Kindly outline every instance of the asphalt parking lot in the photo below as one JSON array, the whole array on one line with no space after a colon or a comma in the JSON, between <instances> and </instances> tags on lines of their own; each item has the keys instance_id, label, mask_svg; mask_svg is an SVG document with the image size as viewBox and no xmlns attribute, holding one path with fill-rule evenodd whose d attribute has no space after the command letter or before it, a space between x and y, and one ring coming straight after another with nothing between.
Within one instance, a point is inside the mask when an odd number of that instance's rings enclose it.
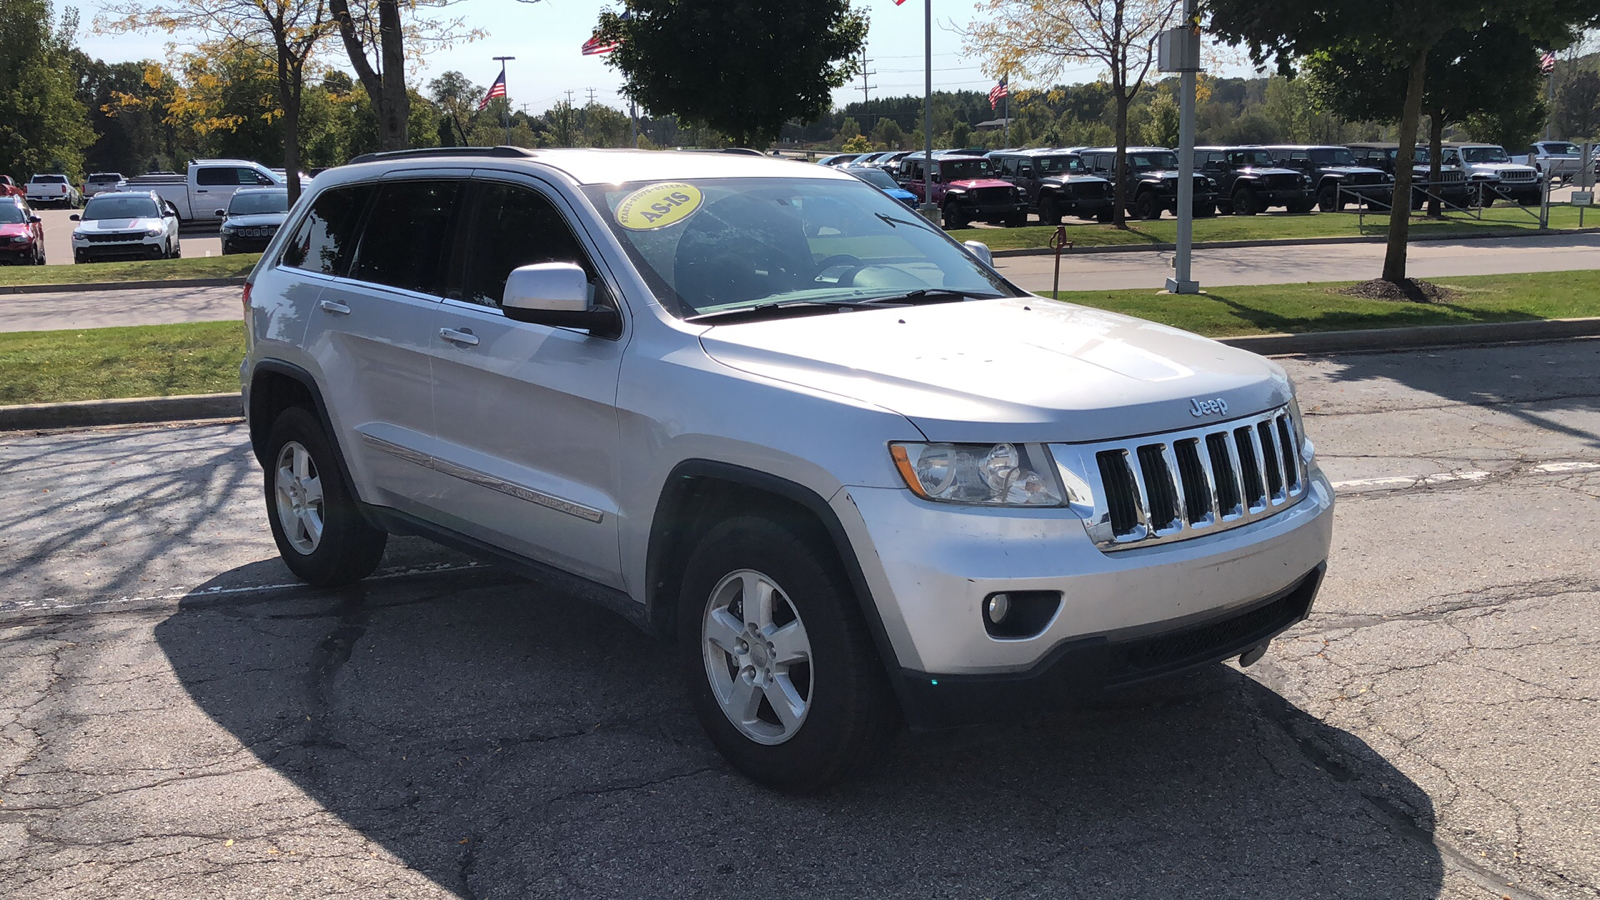
<instances>
[{"instance_id":1,"label":"asphalt parking lot","mask_svg":"<svg viewBox=\"0 0 1600 900\"><path fill-rule=\"evenodd\" d=\"M876 774L818 797L792 798L754 788L723 765L693 723L665 651L610 614L415 540L394 540L380 576L340 592L296 587L275 558L261 509L260 475L235 423L0 436L0 885L24 898L361 897L793 897L1600 898L1600 341L1577 342L1289 360L1323 463L1341 492L1329 577L1314 613L1247 671L1228 664L1083 710L1012 727L904 737Z\"/></svg>"}]
</instances>

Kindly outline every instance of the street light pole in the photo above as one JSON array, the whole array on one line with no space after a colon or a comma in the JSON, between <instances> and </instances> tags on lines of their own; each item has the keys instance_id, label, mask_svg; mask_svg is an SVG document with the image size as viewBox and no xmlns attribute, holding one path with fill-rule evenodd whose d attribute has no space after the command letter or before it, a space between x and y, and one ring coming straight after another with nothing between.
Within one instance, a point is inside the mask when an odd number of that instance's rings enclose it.
<instances>
[{"instance_id":1,"label":"street light pole","mask_svg":"<svg viewBox=\"0 0 1600 900\"><path fill-rule=\"evenodd\" d=\"M509 92L507 83L507 94L504 98L504 115L505 143L508 147L511 143L510 110ZM506 62L516 58L511 56L498 56L492 58L502 63L500 79L502 83L506 83Z\"/></svg>"},{"instance_id":2,"label":"street light pole","mask_svg":"<svg viewBox=\"0 0 1600 900\"><path fill-rule=\"evenodd\" d=\"M932 79L932 27L931 0L925 0L925 91L924 114L924 155L922 167L923 171L924 197L920 212L925 218L938 224L938 209L932 201L932 169L931 164L933 144L932 140L931 101Z\"/></svg>"},{"instance_id":3,"label":"street light pole","mask_svg":"<svg viewBox=\"0 0 1600 900\"><path fill-rule=\"evenodd\" d=\"M1166 282L1167 292L1175 294L1196 294L1200 292L1198 283L1191 278L1192 235L1193 218L1196 73L1199 68L1199 38L1197 0L1185 0L1182 24L1162 36L1170 39L1163 42L1162 68L1167 71L1175 69L1180 73L1180 99L1179 172L1177 190L1177 230L1173 277Z\"/></svg>"}]
</instances>

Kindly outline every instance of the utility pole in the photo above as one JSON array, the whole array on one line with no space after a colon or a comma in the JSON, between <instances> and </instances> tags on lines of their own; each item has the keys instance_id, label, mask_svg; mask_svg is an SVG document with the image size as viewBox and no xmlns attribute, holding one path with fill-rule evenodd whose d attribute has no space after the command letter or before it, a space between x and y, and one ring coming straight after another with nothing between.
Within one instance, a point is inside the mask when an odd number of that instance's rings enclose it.
<instances>
[{"instance_id":1,"label":"utility pole","mask_svg":"<svg viewBox=\"0 0 1600 900\"><path fill-rule=\"evenodd\" d=\"M588 101L589 105L593 105L595 103L595 99L596 89L592 88L587 89L588 97Z\"/></svg>"},{"instance_id":2,"label":"utility pole","mask_svg":"<svg viewBox=\"0 0 1600 900\"><path fill-rule=\"evenodd\" d=\"M503 98L504 102L504 114L505 143L508 147L511 143L510 108L509 93L507 84L507 96ZM499 56L492 58L501 62L502 68L500 79L502 83L506 83L506 62L516 59L511 56Z\"/></svg>"},{"instance_id":3,"label":"utility pole","mask_svg":"<svg viewBox=\"0 0 1600 900\"><path fill-rule=\"evenodd\" d=\"M868 80L869 76L877 74L875 70L869 71L867 67L871 61L867 57L865 45L862 49L862 76L863 82L861 88L863 92L863 112L870 101L869 91L873 86L869 85Z\"/></svg>"}]
</instances>

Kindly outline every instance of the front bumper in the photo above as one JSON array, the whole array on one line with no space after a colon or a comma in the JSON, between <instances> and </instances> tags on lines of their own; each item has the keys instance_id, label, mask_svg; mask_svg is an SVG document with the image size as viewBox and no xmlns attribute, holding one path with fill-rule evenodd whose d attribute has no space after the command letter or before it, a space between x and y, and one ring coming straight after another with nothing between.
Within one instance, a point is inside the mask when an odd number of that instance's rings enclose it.
<instances>
[{"instance_id":1,"label":"front bumper","mask_svg":"<svg viewBox=\"0 0 1600 900\"><path fill-rule=\"evenodd\" d=\"M229 236L222 239L221 245L223 254L250 253L256 253L263 252L272 240L272 236L262 237L247 237Z\"/></svg>"},{"instance_id":2,"label":"front bumper","mask_svg":"<svg viewBox=\"0 0 1600 900\"><path fill-rule=\"evenodd\" d=\"M16 264L31 263L35 257L35 244L31 242L22 244L12 243L8 240L0 241L0 264Z\"/></svg>"},{"instance_id":3,"label":"front bumper","mask_svg":"<svg viewBox=\"0 0 1600 900\"><path fill-rule=\"evenodd\" d=\"M1085 198L1081 199L1065 198L1063 201L1066 205L1068 211L1075 216L1084 218L1097 217L1100 213L1109 211L1114 208L1114 198L1110 195L1099 198Z\"/></svg>"},{"instance_id":4,"label":"front bumper","mask_svg":"<svg viewBox=\"0 0 1600 900\"><path fill-rule=\"evenodd\" d=\"M1120 646L1183 633L1195 626L1245 615L1304 586L1308 574L1322 570L1331 543L1333 491L1323 475L1312 469L1304 499L1277 514L1233 530L1166 544L1103 552L1089 539L1082 520L1065 510L988 509L931 503L900 489L849 488L834 504L858 557L893 657L907 714L918 724L953 724L982 712L982 706L940 712L941 687L971 682L974 694L1032 694L1038 684L1065 682L1076 692L1090 692L1129 681L1106 654ZM994 592L1059 591L1063 599L1053 619L1036 635L1022 639L993 638L983 625L983 601ZM1150 672L1154 676L1233 655L1238 641L1222 641L1195 658L1176 658ZM1253 628L1239 638L1254 646L1303 617L1316 590L1312 584L1299 611L1272 621L1269 635Z\"/></svg>"},{"instance_id":5,"label":"front bumper","mask_svg":"<svg viewBox=\"0 0 1600 900\"><path fill-rule=\"evenodd\" d=\"M1309 202L1313 198L1309 188L1305 189L1285 189L1267 190L1255 189L1255 195L1263 208L1275 206L1290 206Z\"/></svg>"},{"instance_id":6,"label":"front bumper","mask_svg":"<svg viewBox=\"0 0 1600 900\"><path fill-rule=\"evenodd\" d=\"M93 242L73 240L72 245L75 259L90 261L110 259L143 259L159 257L164 250L164 236L146 237L137 241Z\"/></svg>"}]
</instances>

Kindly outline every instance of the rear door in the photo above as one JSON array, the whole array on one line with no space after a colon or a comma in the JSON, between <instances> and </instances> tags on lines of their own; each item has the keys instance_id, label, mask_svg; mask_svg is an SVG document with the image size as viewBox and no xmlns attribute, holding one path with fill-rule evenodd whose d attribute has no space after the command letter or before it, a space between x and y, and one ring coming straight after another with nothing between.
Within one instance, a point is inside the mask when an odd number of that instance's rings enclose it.
<instances>
[{"instance_id":1,"label":"rear door","mask_svg":"<svg viewBox=\"0 0 1600 900\"><path fill-rule=\"evenodd\" d=\"M435 419L437 423L436 465L449 476L434 499L451 526L468 535L603 584L622 588L618 539L619 424L615 403L624 339L603 339L576 330L518 322L505 317L500 307L506 278L515 267L544 262L574 262L587 271L595 304L617 305L582 229L573 227L570 206L535 178L486 171L476 183L459 284L434 311L429 346L433 358Z\"/></svg>"}]
</instances>

